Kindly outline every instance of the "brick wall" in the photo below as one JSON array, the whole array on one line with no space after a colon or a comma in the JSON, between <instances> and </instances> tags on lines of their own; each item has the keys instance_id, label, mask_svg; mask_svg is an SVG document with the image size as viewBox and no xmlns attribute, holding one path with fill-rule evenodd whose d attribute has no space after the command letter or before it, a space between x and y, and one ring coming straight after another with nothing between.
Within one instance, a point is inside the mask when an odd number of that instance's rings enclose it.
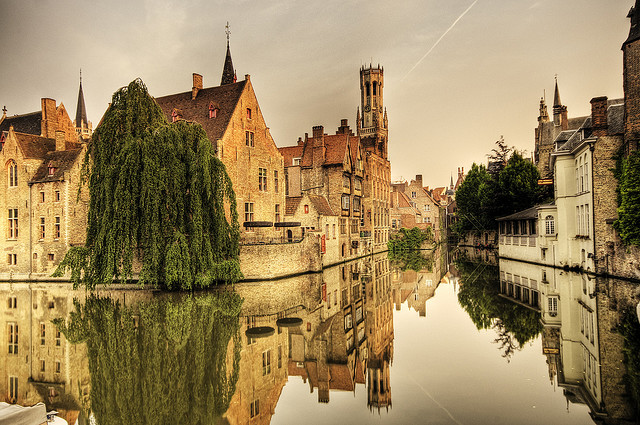
<instances>
[{"instance_id":1,"label":"brick wall","mask_svg":"<svg viewBox=\"0 0 640 425\"><path fill-rule=\"evenodd\" d=\"M311 271L320 271L322 264L320 250L320 243L319 236L315 234L309 234L302 242L270 245L245 245L240 248L240 259L241 271L246 279L266 279Z\"/></svg>"}]
</instances>

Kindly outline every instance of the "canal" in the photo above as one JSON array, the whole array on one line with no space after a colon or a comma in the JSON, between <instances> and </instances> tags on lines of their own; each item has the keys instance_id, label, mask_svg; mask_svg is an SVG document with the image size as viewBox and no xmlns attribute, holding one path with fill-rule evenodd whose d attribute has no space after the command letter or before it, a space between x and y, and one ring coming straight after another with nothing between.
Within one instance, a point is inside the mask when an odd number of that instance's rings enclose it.
<instances>
[{"instance_id":1,"label":"canal","mask_svg":"<svg viewBox=\"0 0 640 425\"><path fill-rule=\"evenodd\" d=\"M0 346L3 353L0 399L28 406L42 401L70 423L131 424L165 423L296 424L430 423L435 424L558 424L635 423L635 417L625 384L622 335L618 331L637 284L498 259L492 252L459 249L423 251L417 256L389 257L385 254L364 258L311 274L276 281L246 282L217 290L188 294L115 286L90 293L57 283L0 282L6 334Z\"/></svg>"}]
</instances>

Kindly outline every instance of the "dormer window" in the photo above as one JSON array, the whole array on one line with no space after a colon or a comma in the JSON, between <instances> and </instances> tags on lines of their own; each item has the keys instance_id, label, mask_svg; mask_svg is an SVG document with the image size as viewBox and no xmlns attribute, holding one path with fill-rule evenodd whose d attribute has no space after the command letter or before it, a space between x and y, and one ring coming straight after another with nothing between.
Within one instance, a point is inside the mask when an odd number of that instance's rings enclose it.
<instances>
[{"instance_id":1,"label":"dormer window","mask_svg":"<svg viewBox=\"0 0 640 425\"><path fill-rule=\"evenodd\" d=\"M219 110L219 109L216 104L215 106L213 103L209 105L209 118L217 118Z\"/></svg>"},{"instance_id":2,"label":"dormer window","mask_svg":"<svg viewBox=\"0 0 640 425\"><path fill-rule=\"evenodd\" d=\"M55 174L56 168L56 166L55 168L51 162L48 166L48 176L53 176Z\"/></svg>"},{"instance_id":3,"label":"dormer window","mask_svg":"<svg viewBox=\"0 0 640 425\"><path fill-rule=\"evenodd\" d=\"M175 122L181 119L182 119L182 113L180 110L176 109L175 108L172 112L172 122Z\"/></svg>"}]
</instances>

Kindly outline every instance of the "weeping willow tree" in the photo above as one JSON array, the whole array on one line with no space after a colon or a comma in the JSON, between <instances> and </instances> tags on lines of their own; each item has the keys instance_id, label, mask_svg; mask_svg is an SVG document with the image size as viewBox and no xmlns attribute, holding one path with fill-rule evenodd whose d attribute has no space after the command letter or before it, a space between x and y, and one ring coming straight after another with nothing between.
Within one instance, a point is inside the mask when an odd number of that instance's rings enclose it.
<instances>
[{"instance_id":1,"label":"weeping willow tree","mask_svg":"<svg viewBox=\"0 0 640 425\"><path fill-rule=\"evenodd\" d=\"M241 345L239 326L239 315L242 302L238 294L225 292L217 295L174 297L143 302L128 308L110 298L90 296L83 305L75 300L75 308L68 320L58 319L53 321L70 342L86 344L91 387L90 398L90 409L99 424L104 425L125 423L134 425L178 423L207 424L219 422L234 395L239 374Z\"/></svg>"},{"instance_id":2,"label":"weeping willow tree","mask_svg":"<svg viewBox=\"0 0 640 425\"><path fill-rule=\"evenodd\" d=\"M235 197L230 179L222 162L215 155L212 146L200 124L183 121L169 123L141 80L137 79L114 93L111 104L89 143L84 165L89 187L90 202L85 246L72 248L65 257L54 275L62 276L69 269L75 286L82 283L91 288L98 284L109 284L115 280L127 280L133 276L134 260L141 261L139 284L164 284L170 288L190 289L194 287L205 287L219 281L234 282L241 278L238 257L239 229Z\"/></svg>"}]
</instances>

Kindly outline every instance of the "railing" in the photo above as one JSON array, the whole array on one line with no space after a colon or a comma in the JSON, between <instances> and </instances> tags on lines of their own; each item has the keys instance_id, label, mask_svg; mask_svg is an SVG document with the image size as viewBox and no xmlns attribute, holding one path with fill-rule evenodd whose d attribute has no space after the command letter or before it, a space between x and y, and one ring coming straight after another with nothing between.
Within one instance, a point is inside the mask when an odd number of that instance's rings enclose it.
<instances>
[{"instance_id":1,"label":"railing","mask_svg":"<svg viewBox=\"0 0 640 425\"><path fill-rule=\"evenodd\" d=\"M300 236L291 238L285 237L261 237L257 236L253 237L248 237L246 236L241 238L239 245L243 246L252 245L275 245L282 244L299 243L304 240L304 236Z\"/></svg>"}]
</instances>

